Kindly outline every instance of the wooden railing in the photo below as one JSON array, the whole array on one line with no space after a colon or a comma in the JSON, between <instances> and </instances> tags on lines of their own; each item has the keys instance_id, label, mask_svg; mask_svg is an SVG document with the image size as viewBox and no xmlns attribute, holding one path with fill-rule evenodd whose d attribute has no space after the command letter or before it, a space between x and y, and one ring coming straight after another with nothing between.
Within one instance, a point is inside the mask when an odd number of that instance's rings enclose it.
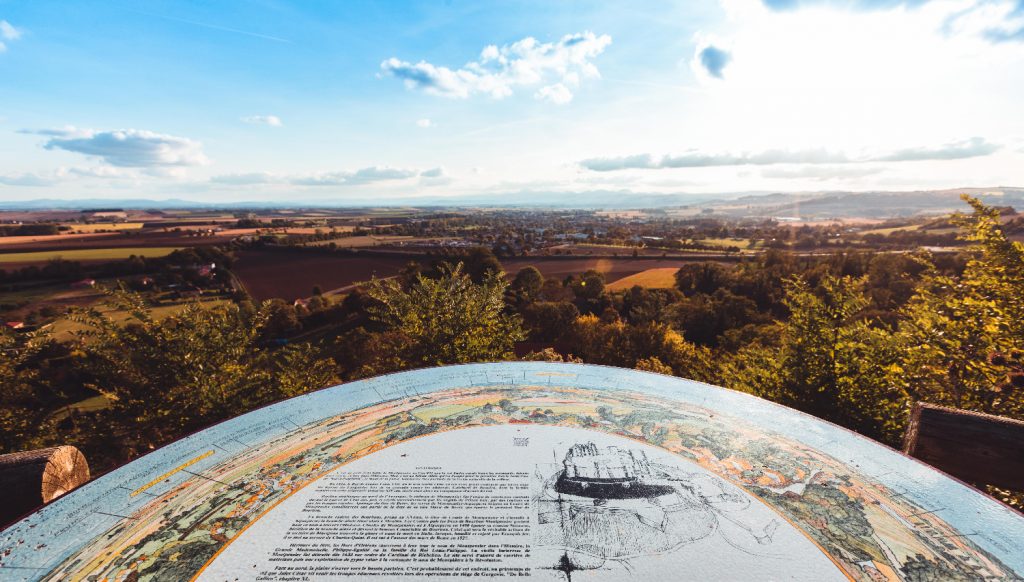
<instances>
[{"instance_id":1,"label":"wooden railing","mask_svg":"<svg viewBox=\"0 0 1024 582\"><path fill-rule=\"evenodd\" d=\"M1003 417L922 403L917 403L912 411L904 441L903 452L966 482L979 486L989 485L1015 491L1024 491L1024 422Z\"/></svg>"}]
</instances>

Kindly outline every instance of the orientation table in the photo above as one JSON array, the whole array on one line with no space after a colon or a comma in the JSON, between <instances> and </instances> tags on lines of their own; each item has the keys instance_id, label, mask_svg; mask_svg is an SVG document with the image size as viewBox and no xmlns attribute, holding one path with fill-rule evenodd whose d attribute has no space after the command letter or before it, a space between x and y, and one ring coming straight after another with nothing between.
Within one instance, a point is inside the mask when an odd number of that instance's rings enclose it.
<instances>
[{"instance_id":1,"label":"orientation table","mask_svg":"<svg viewBox=\"0 0 1024 582\"><path fill-rule=\"evenodd\" d=\"M0 532L0 580L226 580L293 581L340 579L375 581L530 578L540 580L1020 580L1024 575L1024 516L913 458L832 424L746 394L678 378L609 367L575 364L511 362L432 368L372 378L313 392L236 417L173 443L98 478Z\"/></svg>"}]
</instances>

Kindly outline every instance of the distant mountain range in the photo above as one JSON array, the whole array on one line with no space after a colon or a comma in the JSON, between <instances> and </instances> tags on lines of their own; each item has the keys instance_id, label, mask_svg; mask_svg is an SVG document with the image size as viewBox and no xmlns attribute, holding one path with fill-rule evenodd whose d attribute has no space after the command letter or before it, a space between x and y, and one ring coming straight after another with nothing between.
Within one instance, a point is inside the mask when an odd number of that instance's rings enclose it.
<instances>
[{"instance_id":1,"label":"distant mountain range","mask_svg":"<svg viewBox=\"0 0 1024 582\"><path fill-rule=\"evenodd\" d=\"M409 197L386 199L311 200L301 201L200 202L180 199L46 199L0 202L0 210L78 210L102 208L143 209L223 209L366 207L396 206L417 207L517 207L583 209L699 209L711 215L735 217L788 217L810 219L849 218L860 217L878 219L945 213L966 209L959 195L966 193L979 198L988 204L1024 209L1024 187L993 187L916 191L881 191L859 192L831 191L788 193L753 192L708 194L675 193L671 194L605 190L573 192L520 191L496 195L492 194L451 197Z\"/></svg>"},{"instance_id":2,"label":"distant mountain range","mask_svg":"<svg viewBox=\"0 0 1024 582\"><path fill-rule=\"evenodd\" d=\"M811 219L850 218L856 217L880 219L935 214L946 214L968 208L960 198L961 194L969 194L992 206L1012 206L1019 210L1024 210L1024 188L996 187L992 188L969 188L923 191L895 192L887 191L863 192L780 193L744 196L705 205L715 212L732 216L787 217Z\"/></svg>"}]
</instances>

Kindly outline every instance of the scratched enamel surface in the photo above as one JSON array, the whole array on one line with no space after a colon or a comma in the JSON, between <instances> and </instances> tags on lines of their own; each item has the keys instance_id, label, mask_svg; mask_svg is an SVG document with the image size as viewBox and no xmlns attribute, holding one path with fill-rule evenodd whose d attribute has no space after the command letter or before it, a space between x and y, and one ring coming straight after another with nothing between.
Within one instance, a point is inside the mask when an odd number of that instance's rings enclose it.
<instances>
[{"instance_id":1,"label":"scratched enamel surface","mask_svg":"<svg viewBox=\"0 0 1024 582\"><path fill-rule=\"evenodd\" d=\"M329 388L246 414L164 447L90 483L0 533L0 578L7 580L187 579L196 575L223 547L246 542L239 534L293 494L345 465L416 437L505 425L564 427L632 439L678 457L759 500L826 554L847 577L862 580L927 578L1020 579L1024 568L1024 517L976 491L886 447L814 418L741 393L676 378L600 366L516 362L445 367L395 374Z\"/></svg>"}]
</instances>

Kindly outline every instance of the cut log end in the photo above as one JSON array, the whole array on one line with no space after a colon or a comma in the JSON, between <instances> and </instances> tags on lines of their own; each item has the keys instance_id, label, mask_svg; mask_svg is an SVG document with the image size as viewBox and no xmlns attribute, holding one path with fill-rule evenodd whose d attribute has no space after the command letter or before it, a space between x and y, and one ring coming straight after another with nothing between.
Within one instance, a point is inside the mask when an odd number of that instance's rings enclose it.
<instances>
[{"instance_id":1,"label":"cut log end","mask_svg":"<svg viewBox=\"0 0 1024 582\"><path fill-rule=\"evenodd\" d=\"M42 485L41 494L43 503L47 503L57 498L87 482L90 477L89 467L85 457L78 449L72 446L61 446L56 448L46 464L42 476Z\"/></svg>"},{"instance_id":2,"label":"cut log end","mask_svg":"<svg viewBox=\"0 0 1024 582\"><path fill-rule=\"evenodd\" d=\"M4 492L5 503L0 505L0 527L58 498L88 481L90 477L88 464L83 454L74 446L59 446L50 448L0 455L0 491Z\"/></svg>"}]
</instances>

